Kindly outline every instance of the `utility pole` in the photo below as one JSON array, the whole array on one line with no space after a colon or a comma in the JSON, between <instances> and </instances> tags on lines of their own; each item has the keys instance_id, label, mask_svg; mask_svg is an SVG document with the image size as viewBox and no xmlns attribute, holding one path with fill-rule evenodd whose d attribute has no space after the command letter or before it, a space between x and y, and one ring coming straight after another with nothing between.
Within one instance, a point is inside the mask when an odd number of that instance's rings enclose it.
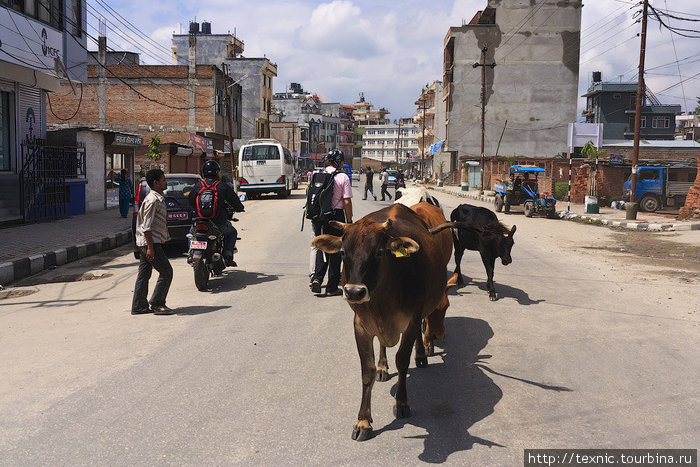
<instances>
[{"instance_id":1,"label":"utility pole","mask_svg":"<svg viewBox=\"0 0 700 467\"><path fill-rule=\"evenodd\" d=\"M398 132L396 146L395 159L396 157L396 165L398 171L399 163L399 153L401 149L401 144L400 146L401 138L401 119L398 119Z\"/></svg>"},{"instance_id":2,"label":"utility pole","mask_svg":"<svg viewBox=\"0 0 700 467\"><path fill-rule=\"evenodd\" d=\"M229 84L228 82L229 78L227 65L224 61L222 64L222 69L224 77L224 85L226 108L228 131L229 150L231 159L231 171L232 181L235 187L236 179L236 165L234 155L232 139L232 118L230 106L230 101L228 91Z\"/></svg>"},{"instance_id":3,"label":"utility pole","mask_svg":"<svg viewBox=\"0 0 700 467\"><path fill-rule=\"evenodd\" d=\"M425 114L426 108L425 95L421 95L421 100L422 118L422 129L421 152L421 164L420 177L422 181L424 178L424 160L425 138Z\"/></svg>"},{"instance_id":4,"label":"utility pole","mask_svg":"<svg viewBox=\"0 0 700 467\"><path fill-rule=\"evenodd\" d=\"M485 167L484 144L485 122L485 107L486 97L485 82L486 74L485 76L486 67L494 68L496 63L486 64L486 52L488 51L488 47L484 46L481 51L482 52L481 59L481 63L477 62L473 64L473 68L482 67L481 80L481 160L480 164L481 168L481 181L480 194L483 194L484 190L484 177Z\"/></svg>"},{"instance_id":5,"label":"utility pole","mask_svg":"<svg viewBox=\"0 0 700 467\"><path fill-rule=\"evenodd\" d=\"M648 0L643 0L643 8L641 38L638 78L638 84L636 97L634 138L632 158L632 172L630 182L631 187L630 201L627 205L626 212L626 219L634 220L637 216L638 204L636 200L636 189L638 169L639 145L642 107L645 99L645 91L644 76L646 39Z\"/></svg>"}]
</instances>

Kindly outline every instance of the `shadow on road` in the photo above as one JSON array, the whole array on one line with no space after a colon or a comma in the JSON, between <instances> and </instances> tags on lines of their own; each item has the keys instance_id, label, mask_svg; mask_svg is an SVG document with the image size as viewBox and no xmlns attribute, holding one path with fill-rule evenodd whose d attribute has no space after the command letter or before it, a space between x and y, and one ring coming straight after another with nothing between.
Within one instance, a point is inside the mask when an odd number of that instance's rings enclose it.
<instances>
[{"instance_id":1,"label":"shadow on road","mask_svg":"<svg viewBox=\"0 0 700 467\"><path fill-rule=\"evenodd\" d=\"M239 290L243 289L249 286L277 280L280 278L276 275L270 275L254 272L238 270L225 270L221 276L216 276L209 279L210 293L221 293Z\"/></svg>"},{"instance_id":2,"label":"shadow on road","mask_svg":"<svg viewBox=\"0 0 700 467\"><path fill-rule=\"evenodd\" d=\"M229 308L230 307L224 306L188 306L186 307L179 307L174 310L176 315L197 315L216 311Z\"/></svg>"},{"instance_id":3,"label":"shadow on road","mask_svg":"<svg viewBox=\"0 0 700 467\"><path fill-rule=\"evenodd\" d=\"M397 419L373 433L379 437L382 432L400 429L406 425L413 425L424 429L428 434L417 437L424 440L424 450L418 457L421 461L429 463L443 463L455 452L472 449L475 444L491 447L506 447L495 440L489 440L472 435L469 431L473 425L491 415L503 395L501 390L485 372L515 380L546 390L561 392L572 390L565 387L541 383L503 374L489 368L485 363L492 355L480 354L494 334L490 326L485 320L460 317L448 317L445 322L449 338L437 343L444 348L431 357L427 368L410 368L407 384L412 416L405 419ZM382 390L382 383L376 382L374 390ZM393 396L396 388L395 384L390 390Z\"/></svg>"},{"instance_id":4,"label":"shadow on road","mask_svg":"<svg viewBox=\"0 0 700 467\"><path fill-rule=\"evenodd\" d=\"M499 300L505 298L511 298L517 300L518 304L523 305L535 305L546 301L543 299L534 300L529 297L528 293L520 289L503 284L494 281L497 295ZM462 290L469 286L477 286L484 294L488 295L488 291L486 282L477 281L463 274L464 285L452 289L456 294L461 295L464 293L475 293L473 292Z\"/></svg>"},{"instance_id":5,"label":"shadow on road","mask_svg":"<svg viewBox=\"0 0 700 467\"><path fill-rule=\"evenodd\" d=\"M503 394L501 390L476 364L480 359L479 353L494 334L490 326L485 320L459 317L446 318L445 323L449 336L444 342L444 348L441 353L429 358L428 368L409 368L407 386L412 416L405 419L396 419L388 425L375 431L375 436L380 436L382 432L401 429L407 424L423 428L428 434L417 437L424 439L424 450L418 457L422 462L437 463L445 462L451 453L470 449L476 444L504 447L499 443L474 436L468 431L474 424L492 414ZM382 390L382 383L377 382L374 386L375 390ZM396 389L396 384L390 389L393 395Z\"/></svg>"}]
</instances>

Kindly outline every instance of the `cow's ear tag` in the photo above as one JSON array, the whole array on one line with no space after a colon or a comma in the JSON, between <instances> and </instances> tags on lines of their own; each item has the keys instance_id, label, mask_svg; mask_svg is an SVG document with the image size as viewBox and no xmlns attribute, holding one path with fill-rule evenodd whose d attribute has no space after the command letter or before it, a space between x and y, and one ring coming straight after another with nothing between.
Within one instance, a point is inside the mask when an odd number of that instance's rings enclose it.
<instances>
[{"instance_id":1,"label":"cow's ear tag","mask_svg":"<svg viewBox=\"0 0 700 467\"><path fill-rule=\"evenodd\" d=\"M394 253L395 257L400 258L405 257L409 257L410 255L409 251L405 247L401 247L394 251Z\"/></svg>"}]
</instances>

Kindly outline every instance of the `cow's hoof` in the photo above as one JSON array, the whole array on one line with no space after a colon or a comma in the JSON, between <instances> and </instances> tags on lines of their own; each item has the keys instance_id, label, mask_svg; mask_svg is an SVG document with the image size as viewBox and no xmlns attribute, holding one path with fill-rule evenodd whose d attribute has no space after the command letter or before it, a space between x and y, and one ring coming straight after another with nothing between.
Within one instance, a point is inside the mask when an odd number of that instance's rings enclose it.
<instances>
[{"instance_id":1,"label":"cow's hoof","mask_svg":"<svg viewBox=\"0 0 700 467\"><path fill-rule=\"evenodd\" d=\"M411 412L410 407L408 404L396 404L393 409L393 411L395 418L407 418L411 416Z\"/></svg>"},{"instance_id":2,"label":"cow's hoof","mask_svg":"<svg viewBox=\"0 0 700 467\"><path fill-rule=\"evenodd\" d=\"M422 356L424 357L418 357L415 359L416 367L420 368L424 368L428 366L428 361L427 356Z\"/></svg>"},{"instance_id":3,"label":"cow's hoof","mask_svg":"<svg viewBox=\"0 0 700 467\"><path fill-rule=\"evenodd\" d=\"M376 375L376 381L385 382L389 380L390 376L387 370L380 369L382 370L377 370Z\"/></svg>"},{"instance_id":4,"label":"cow's hoof","mask_svg":"<svg viewBox=\"0 0 700 467\"><path fill-rule=\"evenodd\" d=\"M434 345L432 341L431 342L426 345L425 344L426 354L428 356L433 356L434 354Z\"/></svg>"},{"instance_id":5,"label":"cow's hoof","mask_svg":"<svg viewBox=\"0 0 700 467\"><path fill-rule=\"evenodd\" d=\"M490 293L489 296L490 300L493 301L497 301L497 297L496 293Z\"/></svg>"},{"instance_id":6,"label":"cow's hoof","mask_svg":"<svg viewBox=\"0 0 700 467\"><path fill-rule=\"evenodd\" d=\"M358 441L365 441L371 438L373 434L372 428L368 421L364 420L358 420L358 422L354 425L352 435L352 439Z\"/></svg>"}]
</instances>

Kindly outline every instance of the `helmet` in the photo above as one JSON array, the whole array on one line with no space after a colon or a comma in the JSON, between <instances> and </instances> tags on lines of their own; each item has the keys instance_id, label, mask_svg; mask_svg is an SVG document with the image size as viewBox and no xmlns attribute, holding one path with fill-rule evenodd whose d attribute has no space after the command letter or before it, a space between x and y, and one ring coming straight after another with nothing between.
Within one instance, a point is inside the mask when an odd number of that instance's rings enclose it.
<instances>
[{"instance_id":1,"label":"helmet","mask_svg":"<svg viewBox=\"0 0 700 467\"><path fill-rule=\"evenodd\" d=\"M333 149L327 153L324 157L324 161L329 162L334 165L338 166L343 163L344 157L343 152L338 149Z\"/></svg>"},{"instance_id":2,"label":"helmet","mask_svg":"<svg viewBox=\"0 0 700 467\"><path fill-rule=\"evenodd\" d=\"M209 160L204 163L201 170L201 173L204 178L219 178L220 167L217 161Z\"/></svg>"}]
</instances>

